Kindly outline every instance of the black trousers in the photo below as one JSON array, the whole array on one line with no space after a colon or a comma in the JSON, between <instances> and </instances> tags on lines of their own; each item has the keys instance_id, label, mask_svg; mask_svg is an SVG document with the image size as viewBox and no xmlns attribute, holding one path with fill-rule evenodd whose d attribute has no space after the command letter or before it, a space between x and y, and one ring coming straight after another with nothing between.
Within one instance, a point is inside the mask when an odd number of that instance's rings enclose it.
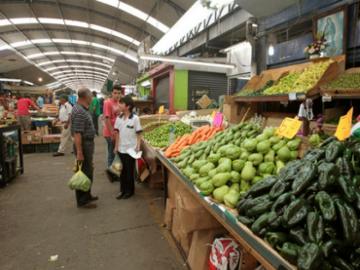
<instances>
[{"instance_id":1,"label":"black trousers","mask_svg":"<svg viewBox=\"0 0 360 270\"><path fill-rule=\"evenodd\" d=\"M118 153L120 158L123 165L123 169L122 169L120 177L120 192L126 194L133 195L135 191L134 173L135 169L135 159L133 158L128 154Z\"/></svg>"},{"instance_id":2,"label":"black trousers","mask_svg":"<svg viewBox=\"0 0 360 270\"><path fill-rule=\"evenodd\" d=\"M94 126L96 133L96 135L99 135L99 127L98 120L99 116L97 115L95 114L97 113L93 113L92 116L92 118Z\"/></svg>"},{"instance_id":3,"label":"black trousers","mask_svg":"<svg viewBox=\"0 0 360 270\"><path fill-rule=\"evenodd\" d=\"M84 140L82 143L83 153L84 157L84 161L82 163L82 170L87 177L93 182L93 159L95 144L94 145L94 140ZM90 200L91 196L91 189L87 192L85 192L78 190L75 191L76 197L77 205L80 206L87 204ZM77 151L75 145L74 144L74 148L75 158Z\"/></svg>"}]
</instances>

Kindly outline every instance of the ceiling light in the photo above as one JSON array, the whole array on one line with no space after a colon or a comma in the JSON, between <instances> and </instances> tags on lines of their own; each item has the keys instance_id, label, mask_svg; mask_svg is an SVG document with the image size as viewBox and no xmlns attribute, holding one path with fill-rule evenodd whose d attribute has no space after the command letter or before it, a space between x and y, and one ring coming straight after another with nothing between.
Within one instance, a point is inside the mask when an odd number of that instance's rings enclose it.
<instances>
[{"instance_id":1,"label":"ceiling light","mask_svg":"<svg viewBox=\"0 0 360 270\"><path fill-rule=\"evenodd\" d=\"M269 56L273 56L275 53L275 49L273 45L270 45L268 49L268 54Z\"/></svg>"},{"instance_id":2,"label":"ceiling light","mask_svg":"<svg viewBox=\"0 0 360 270\"><path fill-rule=\"evenodd\" d=\"M115 0L97 0L97 2L100 2L114 7L119 9L148 23L156 28L162 32L166 33L169 29L169 27L152 17L148 14L128 4L121 1Z\"/></svg>"},{"instance_id":3,"label":"ceiling light","mask_svg":"<svg viewBox=\"0 0 360 270\"><path fill-rule=\"evenodd\" d=\"M90 45L90 42L86 41L78 40L71 40L72 45L73 44L84 45Z\"/></svg>"},{"instance_id":4,"label":"ceiling light","mask_svg":"<svg viewBox=\"0 0 360 270\"><path fill-rule=\"evenodd\" d=\"M53 41L50 39L35 39L30 41L34 44L39 44L50 43Z\"/></svg>"},{"instance_id":5,"label":"ceiling light","mask_svg":"<svg viewBox=\"0 0 360 270\"><path fill-rule=\"evenodd\" d=\"M235 65L231 64L224 64L208 62L201 62L193 60L189 60L177 58L165 57L153 55L144 55L139 57L141 58L139 59L148 60L157 61L173 63L184 64L194 65L201 66L213 67L218 68L222 68L231 69L235 68Z\"/></svg>"},{"instance_id":6,"label":"ceiling light","mask_svg":"<svg viewBox=\"0 0 360 270\"><path fill-rule=\"evenodd\" d=\"M107 72L108 74L109 70L104 70L106 69L91 66L73 65L62 65L64 66L59 66L47 69L44 70L48 72L50 71L58 69L62 69L77 68L92 69L101 71L106 72Z\"/></svg>"},{"instance_id":7,"label":"ceiling light","mask_svg":"<svg viewBox=\"0 0 360 270\"><path fill-rule=\"evenodd\" d=\"M59 78L63 78L75 76L80 76L97 77L105 79L108 77L106 75L100 74L84 73L74 73L72 74L67 74L57 75L54 77Z\"/></svg>"},{"instance_id":8,"label":"ceiling light","mask_svg":"<svg viewBox=\"0 0 360 270\"><path fill-rule=\"evenodd\" d=\"M85 22L73 20L64 20L66 25L71 26L75 26L79 27L88 28L89 26L89 24Z\"/></svg>"},{"instance_id":9,"label":"ceiling light","mask_svg":"<svg viewBox=\"0 0 360 270\"><path fill-rule=\"evenodd\" d=\"M32 44L30 40L25 40L27 41L22 41L11 43L10 46L14 48L27 46Z\"/></svg>"},{"instance_id":10,"label":"ceiling light","mask_svg":"<svg viewBox=\"0 0 360 270\"><path fill-rule=\"evenodd\" d=\"M43 66L50 65L57 63L75 62L76 63L85 63L97 65L103 66L109 68L113 67L110 65L98 62L91 61L87 60L73 59L64 59L66 60L60 59L62 60L57 60L49 61L45 62L37 63L39 66Z\"/></svg>"},{"instance_id":11,"label":"ceiling light","mask_svg":"<svg viewBox=\"0 0 360 270\"><path fill-rule=\"evenodd\" d=\"M53 39L51 40L55 43L72 43L72 40L70 39Z\"/></svg>"},{"instance_id":12,"label":"ceiling light","mask_svg":"<svg viewBox=\"0 0 360 270\"><path fill-rule=\"evenodd\" d=\"M70 66L69 68L61 71L55 72L50 73L51 76L55 76L59 74L63 74L72 73L72 74L77 73L85 73L98 74L106 76L108 75L108 72L102 72L90 70L74 69L70 69Z\"/></svg>"},{"instance_id":13,"label":"ceiling light","mask_svg":"<svg viewBox=\"0 0 360 270\"><path fill-rule=\"evenodd\" d=\"M0 26L6 26L11 25L11 22L10 21L6 19L2 19L1 21L0 19Z\"/></svg>"},{"instance_id":14,"label":"ceiling light","mask_svg":"<svg viewBox=\"0 0 360 270\"><path fill-rule=\"evenodd\" d=\"M37 19L35 18L14 18L10 19L11 23L14 24L31 24L38 23Z\"/></svg>"},{"instance_id":15,"label":"ceiling light","mask_svg":"<svg viewBox=\"0 0 360 270\"><path fill-rule=\"evenodd\" d=\"M34 83L27 81L22 81L26 84L32 86L34 85Z\"/></svg>"},{"instance_id":16,"label":"ceiling light","mask_svg":"<svg viewBox=\"0 0 360 270\"><path fill-rule=\"evenodd\" d=\"M40 76L38 79L39 82L42 82L43 80L42 76L41 78Z\"/></svg>"},{"instance_id":17,"label":"ceiling light","mask_svg":"<svg viewBox=\"0 0 360 270\"><path fill-rule=\"evenodd\" d=\"M37 19L41 22L39 23L48 24L64 25L64 21L63 19L51 18L39 18Z\"/></svg>"},{"instance_id":18,"label":"ceiling light","mask_svg":"<svg viewBox=\"0 0 360 270\"><path fill-rule=\"evenodd\" d=\"M111 58L104 56L96 54L87 53L81 52L61 51L62 52L54 51L52 52L48 52L26 55L26 58L30 59L43 58L47 56L56 55L69 55L84 56L102 59L111 62L115 62L115 60Z\"/></svg>"},{"instance_id":19,"label":"ceiling light","mask_svg":"<svg viewBox=\"0 0 360 270\"><path fill-rule=\"evenodd\" d=\"M149 80L147 80L143 82L142 81L141 86L146 88L150 86L151 84Z\"/></svg>"},{"instance_id":20,"label":"ceiling light","mask_svg":"<svg viewBox=\"0 0 360 270\"><path fill-rule=\"evenodd\" d=\"M90 78L95 78L99 79L106 80L106 77L101 76L97 75L85 74L73 74L71 75L66 75L60 76L56 76L56 80L57 79L61 80L59 79L74 78L78 77L81 78L85 78L83 77Z\"/></svg>"},{"instance_id":21,"label":"ceiling light","mask_svg":"<svg viewBox=\"0 0 360 270\"><path fill-rule=\"evenodd\" d=\"M3 82L21 82L21 79L17 79L5 78L0 78L0 81Z\"/></svg>"}]
</instances>

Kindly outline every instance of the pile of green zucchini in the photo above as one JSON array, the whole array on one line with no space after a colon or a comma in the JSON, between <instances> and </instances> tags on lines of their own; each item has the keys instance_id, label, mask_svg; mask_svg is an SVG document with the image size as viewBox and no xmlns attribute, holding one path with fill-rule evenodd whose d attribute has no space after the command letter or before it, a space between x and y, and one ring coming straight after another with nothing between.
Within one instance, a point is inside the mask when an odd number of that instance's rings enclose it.
<instances>
[{"instance_id":1,"label":"pile of green zucchini","mask_svg":"<svg viewBox=\"0 0 360 270\"><path fill-rule=\"evenodd\" d=\"M342 143L333 138L328 138L320 147L308 151L302 159L289 162L280 172L278 176L270 176L252 186L239 202L237 206L239 213L238 220L249 227L254 233L263 238L286 259L297 266L301 270L325 270L329 269L340 270L360 269L360 226L359 222L360 212L360 140L351 139Z\"/></svg>"}]
</instances>

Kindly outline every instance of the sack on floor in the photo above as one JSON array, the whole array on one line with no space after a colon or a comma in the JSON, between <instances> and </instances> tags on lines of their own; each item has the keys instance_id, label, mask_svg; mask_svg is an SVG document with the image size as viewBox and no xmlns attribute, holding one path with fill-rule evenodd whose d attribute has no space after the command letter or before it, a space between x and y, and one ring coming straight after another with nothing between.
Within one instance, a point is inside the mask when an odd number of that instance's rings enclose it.
<instances>
[{"instance_id":1,"label":"sack on floor","mask_svg":"<svg viewBox=\"0 0 360 270\"><path fill-rule=\"evenodd\" d=\"M85 192L89 191L91 186L91 182L89 178L83 173L81 169L81 165L80 164L79 169L71 178L68 183L68 187L73 190L80 190Z\"/></svg>"},{"instance_id":2,"label":"sack on floor","mask_svg":"<svg viewBox=\"0 0 360 270\"><path fill-rule=\"evenodd\" d=\"M110 172L111 172L116 175L120 176L122 169L122 163L120 158L118 154L116 154L111 166L109 168Z\"/></svg>"}]
</instances>

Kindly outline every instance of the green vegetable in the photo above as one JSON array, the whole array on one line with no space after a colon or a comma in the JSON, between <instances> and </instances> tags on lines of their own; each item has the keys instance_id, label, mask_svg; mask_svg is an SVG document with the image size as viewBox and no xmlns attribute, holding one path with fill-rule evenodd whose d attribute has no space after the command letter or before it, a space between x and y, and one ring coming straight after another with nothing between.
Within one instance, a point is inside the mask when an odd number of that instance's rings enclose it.
<instances>
[{"instance_id":1,"label":"green vegetable","mask_svg":"<svg viewBox=\"0 0 360 270\"><path fill-rule=\"evenodd\" d=\"M338 186L340 187L344 195L344 198L349 202L353 202L356 198L356 194L355 189L352 184L351 180L346 177L342 175L340 175L337 179Z\"/></svg>"},{"instance_id":2,"label":"green vegetable","mask_svg":"<svg viewBox=\"0 0 360 270\"><path fill-rule=\"evenodd\" d=\"M270 143L273 145L274 145L280 142L281 138L277 136L272 136L274 137L269 138Z\"/></svg>"},{"instance_id":3,"label":"green vegetable","mask_svg":"<svg viewBox=\"0 0 360 270\"><path fill-rule=\"evenodd\" d=\"M335 164L331 163L322 162L318 167L319 175L318 182L321 189L325 189L335 184L337 180L336 179L338 176L338 170Z\"/></svg>"},{"instance_id":4,"label":"green vegetable","mask_svg":"<svg viewBox=\"0 0 360 270\"><path fill-rule=\"evenodd\" d=\"M316 175L317 169L315 165L315 164L309 162L305 162L298 173L296 174L296 178L292 184L292 188L293 192L295 195L299 194L309 186L310 186L313 180Z\"/></svg>"},{"instance_id":5,"label":"green vegetable","mask_svg":"<svg viewBox=\"0 0 360 270\"><path fill-rule=\"evenodd\" d=\"M266 241L274 248L275 248L282 245L283 243L287 241L288 237L288 235L284 233L280 232L267 232L265 238Z\"/></svg>"},{"instance_id":6,"label":"green vegetable","mask_svg":"<svg viewBox=\"0 0 360 270\"><path fill-rule=\"evenodd\" d=\"M316 244L312 243L308 243L303 246L299 252L298 257L297 265L299 270L312 270L319 269L318 267L321 262L321 251L320 247Z\"/></svg>"},{"instance_id":7,"label":"green vegetable","mask_svg":"<svg viewBox=\"0 0 360 270\"><path fill-rule=\"evenodd\" d=\"M219 160L219 164L217 168L217 171L220 172L231 172L232 170L232 161L229 159L227 158L223 158Z\"/></svg>"},{"instance_id":8,"label":"green vegetable","mask_svg":"<svg viewBox=\"0 0 360 270\"><path fill-rule=\"evenodd\" d=\"M343 236L347 242L352 240L352 234L353 234L349 218L348 214L343 202L339 199L338 199L334 201L337 209L338 215L338 217L340 218L343 234Z\"/></svg>"},{"instance_id":9,"label":"green vegetable","mask_svg":"<svg viewBox=\"0 0 360 270\"><path fill-rule=\"evenodd\" d=\"M291 239L301 246L306 244L308 241L305 231L305 229L301 228L294 228L289 231Z\"/></svg>"},{"instance_id":10,"label":"green vegetable","mask_svg":"<svg viewBox=\"0 0 360 270\"><path fill-rule=\"evenodd\" d=\"M307 215L307 228L309 240L314 243L318 243L318 244L322 241L324 233L324 223L322 217L323 216L320 216L318 212L309 212Z\"/></svg>"},{"instance_id":11,"label":"green vegetable","mask_svg":"<svg viewBox=\"0 0 360 270\"><path fill-rule=\"evenodd\" d=\"M242 198L240 202L239 203L238 208L237 208L240 214L244 213L249 209L257 205L259 205L270 201L270 199L268 195L265 195L254 198ZM246 181L241 181L244 182Z\"/></svg>"},{"instance_id":12,"label":"green vegetable","mask_svg":"<svg viewBox=\"0 0 360 270\"><path fill-rule=\"evenodd\" d=\"M241 175L240 173L236 171L232 171L231 174L231 181L234 183L240 183L241 179Z\"/></svg>"},{"instance_id":13,"label":"green vegetable","mask_svg":"<svg viewBox=\"0 0 360 270\"><path fill-rule=\"evenodd\" d=\"M183 174L189 178L190 178L191 175L195 173L195 170L194 169L190 167L186 167L186 168L182 170Z\"/></svg>"},{"instance_id":14,"label":"green vegetable","mask_svg":"<svg viewBox=\"0 0 360 270\"><path fill-rule=\"evenodd\" d=\"M333 199L331 197L328 193L324 191L321 191L317 193L315 197L315 201L317 204L325 220L330 221L332 221L336 219L336 211Z\"/></svg>"},{"instance_id":15,"label":"green vegetable","mask_svg":"<svg viewBox=\"0 0 360 270\"><path fill-rule=\"evenodd\" d=\"M248 152L252 152L256 149L257 145L257 140L255 139L247 139L243 142L243 146Z\"/></svg>"},{"instance_id":16,"label":"green vegetable","mask_svg":"<svg viewBox=\"0 0 360 270\"><path fill-rule=\"evenodd\" d=\"M245 181L241 181L240 186L240 188L241 192L245 193L246 192L250 189L250 185L249 182Z\"/></svg>"},{"instance_id":17,"label":"green vegetable","mask_svg":"<svg viewBox=\"0 0 360 270\"><path fill-rule=\"evenodd\" d=\"M288 147L290 151L294 151L298 149L301 143L301 139L300 138L296 138L292 140L288 142L287 142L286 146Z\"/></svg>"},{"instance_id":18,"label":"green vegetable","mask_svg":"<svg viewBox=\"0 0 360 270\"><path fill-rule=\"evenodd\" d=\"M209 181L209 177L200 177L202 178L198 178L198 179L194 181L194 184L199 188L202 183Z\"/></svg>"},{"instance_id":19,"label":"green vegetable","mask_svg":"<svg viewBox=\"0 0 360 270\"><path fill-rule=\"evenodd\" d=\"M321 143L321 139L319 135L320 134L314 134L310 136L309 141L309 142L312 147L316 147L320 145Z\"/></svg>"},{"instance_id":20,"label":"green vegetable","mask_svg":"<svg viewBox=\"0 0 360 270\"><path fill-rule=\"evenodd\" d=\"M246 162L244 168L243 168L241 173L241 177L243 180L250 181L254 178L256 174L256 170L253 165L252 162Z\"/></svg>"},{"instance_id":21,"label":"green vegetable","mask_svg":"<svg viewBox=\"0 0 360 270\"><path fill-rule=\"evenodd\" d=\"M231 173L217 173L211 180L212 184L216 187L220 187L226 185L227 182L231 180L232 177Z\"/></svg>"},{"instance_id":22,"label":"green vegetable","mask_svg":"<svg viewBox=\"0 0 360 270\"><path fill-rule=\"evenodd\" d=\"M292 227L294 226L303 220L307 215L307 208L305 200L301 199L296 199L295 201L291 202L289 206L285 209L283 217L286 226L288 227Z\"/></svg>"},{"instance_id":23,"label":"green vegetable","mask_svg":"<svg viewBox=\"0 0 360 270\"><path fill-rule=\"evenodd\" d=\"M244 161L247 161L250 154L250 153L245 150L245 151L242 152L240 156L240 159Z\"/></svg>"},{"instance_id":24,"label":"green vegetable","mask_svg":"<svg viewBox=\"0 0 360 270\"><path fill-rule=\"evenodd\" d=\"M272 146L272 149L276 152L286 145L286 141L284 140L280 140L278 143Z\"/></svg>"},{"instance_id":25,"label":"green vegetable","mask_svg":"<svg viewBox=\"0 0 360 270\"><path fill-rule=\"evenodd\" d=\"M353 207L346 203L344 203L344 205L348 219L349 219L351 234L353 239L355 239L359 232L359 224L358 217Z\"/></svg>"},{"instance_id":26,"label":"green vegetable","mask_svg":"<svg viewBox=\"0 0 360 270\"><path fill-rule=\"evenodd\" d=\"M271 144L270 141L266 140L259 142L257 145L256 149L258 153L260 153L265 154L269 152L271 148Z\"/></svg>"},{"instance_id":27,"label":"green vegetable","mask_svg":"<svg viewBox=\"0 0 360 270\"><path fill-rule=\"evenodd\" d=\"M280 160L284 162L286 162L290 160L291 160L291 152L287 146L285 146L281 147L277 152L277 155Z\"/></svg>"},{"instance_id":28,"label":"green vegetable","mask_svg":"<svg viewBox=\"0 0 360 270\"><path fill-rule=\"evenodd\" d=\"M251 226L251 224L255 221L253 220L255 219L244 216L239 216L237 217L238 221L247 226Z\"/></svg>"},{"instance_id":29,"label":"green vegetable","mask_svg":"<svg viewBox=\"0 0 360 270\"><path fill-rule=\"evenodd\" d=\"M200 176L207 176L210 170L214 169L215 167L215 165L214 164L209 162L210 163L208 163L200 168L199 172Z\"/></svg>"},{"instance_id":30,"label":"green vegetable","mask_svg":"<svg viewBox=\"0 0 360 270\"><path fill-rule=\"evenodd\" d=\"M332 162L336 160L341 154L344 151L344 147L342 143L338 141L333 141L327 146L325 154L325 158L327 162Z\"/></svg>"},{"instance_id":31,"label":"green vegetable","mask_svg":"<svg viewBox=\"0 0 360 270\"><path fill-rule=\"evenodd\" d=\"M236 172L241 172L245 165L245 161L240 159L239 159L232 161L232 166L233 170L238 171Z\"/></svg>"},{"instance_id":32,"label":"green vegetable","mask_svg":"<svg viewBox=\"0 0 360 270\"><path fill-rule=\"evenodd\" d=\"M240 147L236 146L232 146L232 147L227 148L225 152L225 156L230 159L233 160L237 159L239 158L241 154L241 150Z\"/></svg>"},{"instance_id":33,"label":"green vegetable","mask_svg":"<svg viewBox=\"0 0 360 270\"><path fill-rule=\"evenodd\" d=\"M321 246L322 251L325 257L329 258L331 254L330 254L333 250L336 247L340 245L340 243L339 241L335 239L332 239L328 241Z\"/></svg>"},{"instance_id":34,"label":"green vegetable","mask_svg":"<svg viewBox=\"0 0 360 270\"><path fill-rule=\"evenodd\" d=\"M250 154L248 158L248 161L252 162L254 166L255 165L256 166L260 164L261 162L262 164L263 159L263 155L259 153L252 153L254 154Z\"/></svg>"},{"instance_id":35,"label":"green vegetable","mask_svg":"<svg viewBox=\"0 0 360 270\"><path fill-rule=\"evenodd\" d=\"M269 213L265 213L263 214L255 220L256 221L252 224L251 229L255 234L259 234L261 230L267 226L269 217Z\"/></svg>"},{"instance_id":36,"label":"green vegetable","mask_svg":"<svg viewBox=\"0 0 360 270\"><path fill-rule=\"evenodd\" d=\"M221 158L220 154L216 153L212 153L212 155L211 153L207 159L208 161L214 164L217 164L220 158Z\"/></svg>"},{"instance_id":37,"label":"green vegetable","mask_svg":"<svg viewBox=\"0 0 360 270\"><path fill-rule=\"evenodd\" d=\"M289 187L289 183L284 181L280 181L280 180L273 185L269 193L270 198L273 199L277 199L280 195L284 194L288 187Z\"/></svg>"},{"instance_id":38,"label":"green vegetable","mask_svg":"<svg viewBox=\"0 0 360 270\"><path fill-rule=\"evenodd\" d=\"M212 178L218 173L217 170L218 169L213 169L209 171L208 175L211 179Z\"/></svg>"},{"instance_id":39,"label":"green vegetable","mask_svg":"<svg viewBox=\"0 0 360 270\"><path fill-rule=\"evenodd\" d=\"M272 174L274 172L275 168L275 166L273 162L264 162L259 165L259 172L262 174Z\"/></svg>"},{"instance_id":40,"label":"green vegetable","mask_svg":"<svg viewBox=\"0 0 360 270\"><path fill-rule=\"evenodd\" d=\"M299 252L301 248L297 245L293 243L287 242L285 242L282 246L280 250L280 254L286 259L292 263L296 263L296 261L298 257Z\"/></svg>"},{"instance_id":41,"label":"green vegetable","mask_svg":"<svg viewBox=\"0 0 360 270\"><path fill-rule=\"evenodd\" d=\"M267 201L262 202L264 203L258 204L252 207L246 211L247 215L247 216L251 217L254 216L258 216L264 213L269 211L270 210L273 203L273 202L269 200Z\"/></svg>"},{"instance_id":42,"label":"green vegetable","mask_svg":"<svg viewBox=\"0 0 360 270\"><path fill-rule=\"evenodd\" d=\"M211 181L206 181L202 183L201 183L199 187L200 191L201 191L202 195L207 196L211 194L214 190L214 186L212 185Z\"/></svg>"},{"instance_id":43,"label":"green vegetable","mask_svg":"<svg viewBox=\"0 0 360 270\"><path fill-rule=\"evenodd\" d=\"M277 178L275 177L268 177L258 182L252 186L248 192L248 195L251 196L256 196L267 193L277 181Z\"/></svg>"},{"instance_id":44,"label":"green vegetable","mask_svg":"<svg viewBox=\"0 0 360 270\"><path fill-rule=\"evenodd\" d=\"M230 188L228 186L224 185L224 186L219 187L214 190L213 192L213 196L216 201L220 203L224 202L224 196L228 193Z\"/></svg>"},{"instance_id":45,"label":"green vegetable","mask_svg":"<svg viewBox=\"0 0 360 270\"><path fill-rule=\"evenodd\" d=\"M258 142L264 141L268 138L267 137L265 134L261 134L257 136L256 139Z\"/></svg>"},{"instance_id":46,"label":"green vegetable","mask_svg":"<svg viewBox=\"0 0 360 270\"><path fill-rule=\"evenodd\" d=\"M273 205L272 207L272 211L277 211L282 207L290 202L292 194L289 192L287 193L281 194L276 200Z\"/></svg>"},{"instance_id":47,"label":"green vegetable","mask_svg":"<svg viewBox=\"0 0 360 270\"><path fill-rule=\"evenodd\" d=\"M271 150L264 156L264 161L267 162L274 162L275 160L275 151Z\"/></svg>"},{"instance_id":48,"label":"green vegetable","mask_svg":"<svg viewBox=\"0 0 360 270\"><path fill-rule=\"evenodd\" d=\"M258 182L262 180L262 179L266 177L264 176L256 176L252 179L251 184L253 185Z\"/></svg>"},{"instance_id":49,"label":"green vegetable","mask_svg":"<svg viewBox=\"0 0 360 270\"><path fill-rule=\"evenodd\" d=\"M274 136L276 129L277 128L271 127L267 127L269 128L265 128L263 132L263 135L265 135L267 139L273 136Z\"/></svg>"},{"instance_id":50,"label":"green vegetable","mask_svg":"<svg viewBox=\"0 0 360 270\"><path fill-rule=\"evenodd\" d=\"M356 270L351 265L341 258L337 256L331 256L330 259L331 264L339 269L344 270ZM335 267L334 269L336 269Z\"/></svg>"},{"instance_id":51,"label":"green vegetable","mask_svg":"<svg viewBox=\"0 0 360 270\"><path fill-rule=\"evenodd\" d=\"M207 164L208 162L205 160L196 160L192 163L192 167L197 171L199 171L201 167Z\"/></svg>"},{"instance_id":52,"label":"green vegetable","mask_svg":"<svg viewBox=\"0 0 360 270\"><path fill-rule=\"evenodd\" d=\"M198 174L193 174L188 178L192 181L194 181L198 179L199 177L200 179L200 175Z\"/></svg>"},{"instance_id":53,"label":"green vegetable","mask_svg":"<svg viewBox=\"0 0 360 270\"><path fill-rule=\"evenodd\" d=\"M279 160L277 161L276 162L276 173L279 174L281 170L281 169L285 167L285 163L280 160Z\"/></svg>"},{"instance_id":54,"label":"green vegetable","mask_svg":"<svg viewBox=\"0 0 360 270\"><path fill-rule=\"evenodd\" d=\"M224 201L225 205L231 208L235 208L235 207L238 202L240 198L240 194L239 191L235 190L231 190L231 187L230 190L224 197Z\"/></svg>"},{"instance_id":55,"label":"green vegetable","mask_svg":"<svg viewBox=\"0 0 360 270\"><path fill-rule=\"evenodd\" d=\"M294 150L296 151L292 151L290 152L291 160L293 160L297 159L298 155L298 151Z\"/></svg>"}]
</instances>

